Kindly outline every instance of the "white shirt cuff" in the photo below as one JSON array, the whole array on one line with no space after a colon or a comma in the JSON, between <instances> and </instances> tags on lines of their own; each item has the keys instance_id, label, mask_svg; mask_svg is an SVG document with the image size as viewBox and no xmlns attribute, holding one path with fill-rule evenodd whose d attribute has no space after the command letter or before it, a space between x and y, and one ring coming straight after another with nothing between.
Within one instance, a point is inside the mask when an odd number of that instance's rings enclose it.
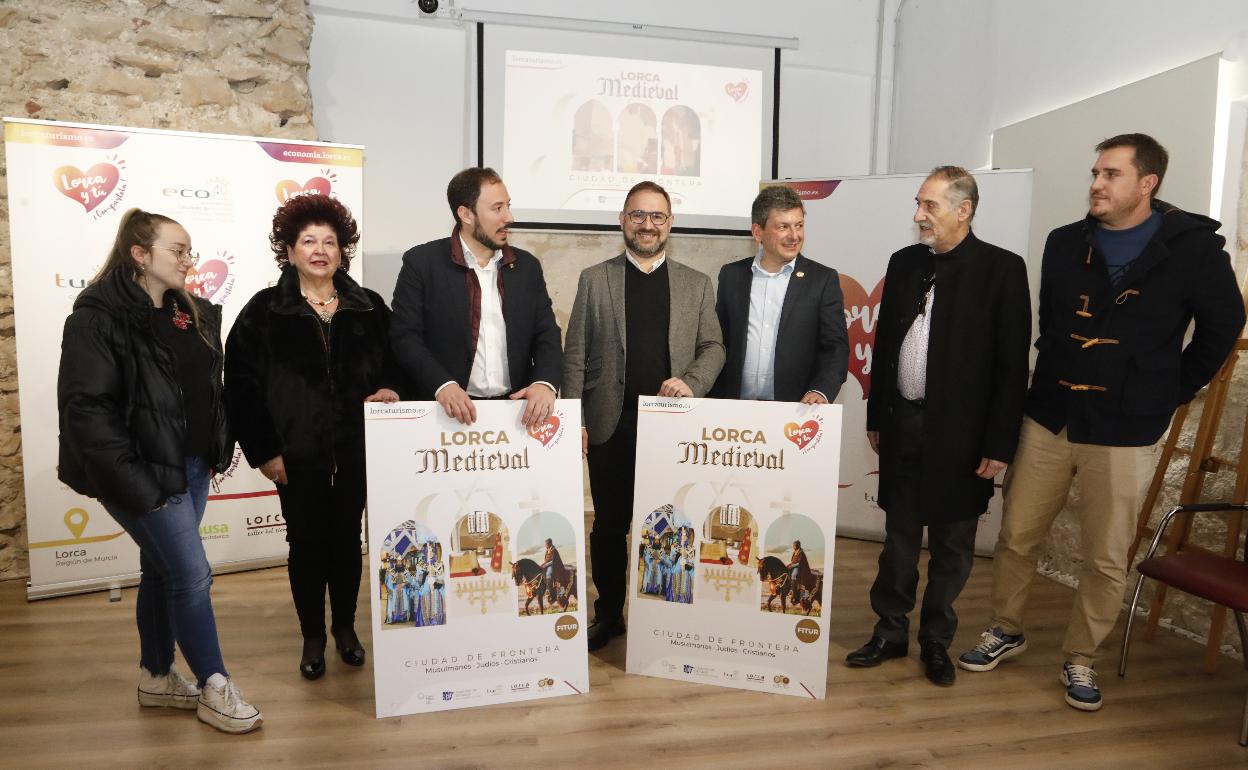
<instances>
[{"instance_id":1,"label":"white shirt cuff","mask_svg":"<svg viewBox=\"0 0 1248 770\"><path fill-rule=\"evenodd\" d=\"M455 384L455 380L450 380L438 387L435 391L434 397L436 401L437 396L440 392L451 384Z\"/></svg>"},{"instance_id":2,"label":"white shirt cuff","mask_svg":"<svg viewBox=\"0 0 1248 770\"><path fill-rule=\"evenodd\" d=\"M554 394L558 395L557 389L551 384L545 381L535 381L531 384L538 384L548 387Z\"/></svg>"}]
</instances>

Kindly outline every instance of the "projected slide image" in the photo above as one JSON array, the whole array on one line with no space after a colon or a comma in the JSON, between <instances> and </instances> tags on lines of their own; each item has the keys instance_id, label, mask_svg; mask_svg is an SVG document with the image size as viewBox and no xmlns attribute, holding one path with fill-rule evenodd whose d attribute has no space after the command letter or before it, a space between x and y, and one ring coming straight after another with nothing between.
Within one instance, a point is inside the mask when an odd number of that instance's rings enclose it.
<instances>
[{"instance_id":1,"label":"projected slide image","mask_svg":"<svg viewBox=\"0 0 1248 770\"><path fill-rule=\"evenodd\" d=\"M502 171L517 209L564 211L620 211L626 191L641 179L655 179L672 194L675 213L717 216L745 216L756 192L762 162L762 71L693 64L507 50L505 70Z\"/></svg>"}]
</instances>

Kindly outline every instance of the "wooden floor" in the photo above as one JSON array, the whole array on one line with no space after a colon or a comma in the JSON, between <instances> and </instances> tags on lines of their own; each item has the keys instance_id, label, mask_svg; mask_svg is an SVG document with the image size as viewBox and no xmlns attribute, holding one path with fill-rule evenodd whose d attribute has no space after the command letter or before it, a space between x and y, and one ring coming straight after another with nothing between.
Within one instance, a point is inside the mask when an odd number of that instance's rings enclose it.
<instances>
[{"instance_id":1,"label":"wooden floor","mask_svg":"<svg viewBox=\"0 0 1248 770\"><path fill-rule=\"evenodd\" d=\"M133 621L135 591L128 588L119 604L100 593L27 604L21 581L0 582L0 767L179 767L213 765L245 767L487 767L806 768L942 768L1247 767L1248 751L1235 743L1248 675L1230 659L1212 677L1200 673L1203 647L1161 631L1153 642L1137 641L1127 679L1115 676L1119 632L1110 640L1111 655L1100 666L1106 706L1093 715L1066 707L1058 677L1061 639L1072 591L1040 578L1033 595L1028 653L988 674L961 672L955 688L936 688L922 677L914 644L910 659L893 661L873 670L850 670L841 663L845 653L868 638L873 619L866 599L879 544L840 539L837 548L827 700L820 702L624 674L624 640L590 656L591 689L587 695L381 720L374 718L372 668L350 669L332 658L325 678L307 683L296 673L300 644L283 568L220 576L212 592L228 667L248 697L264 711L264 728L247 736L227 736L197 722L191 712L139 708L135 701L137 639ZM990 575L989 563L980 560L958 605L964 623L954 650L974 644L981 629ZM360 622L360 634L369 647L368 623Z\"/></svg>"}]
</instances>

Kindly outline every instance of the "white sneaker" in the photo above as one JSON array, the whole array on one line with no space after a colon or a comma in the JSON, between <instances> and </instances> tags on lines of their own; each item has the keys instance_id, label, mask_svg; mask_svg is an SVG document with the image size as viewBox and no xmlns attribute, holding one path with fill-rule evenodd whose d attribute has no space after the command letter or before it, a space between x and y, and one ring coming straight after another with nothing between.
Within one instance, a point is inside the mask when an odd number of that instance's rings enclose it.
<instances>
[{"instance_id":1,"label":"white sneaker","mask_svg":"<svg viewBox=\"0 0 1248 770\"><path fill-rule=\"evenodd\" d=\"M166 707L189 710L197 708L200 692L199 688L192 682L186 679L176 669L172 664L167 674L162 676L153 675L140 666L140 676L137 691L138 703L144 707Z\"/></svg>"},{"instance_id":2,"label":"white sneaker","mask_svg":"<svg viewBox=\"0 0 1248 770\"><path fill-rule=\"evenodd\" d=\"M246 733L260 726L262 721L260 711L245 701L241 692L233 682L218 672L210 676L199 696L197 711L198 719L224 732L236 734Z\"/></svg>"}]
</instances>

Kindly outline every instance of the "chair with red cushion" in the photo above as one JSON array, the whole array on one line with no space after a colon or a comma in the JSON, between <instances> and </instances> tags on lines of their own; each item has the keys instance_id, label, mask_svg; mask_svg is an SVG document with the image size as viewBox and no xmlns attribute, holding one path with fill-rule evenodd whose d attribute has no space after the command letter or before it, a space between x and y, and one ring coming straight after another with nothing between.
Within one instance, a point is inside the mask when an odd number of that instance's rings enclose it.
<instances>
[{"instance_id":1,"label":"chair with red cushion","mask_svg":"<svg viewBox=\"0 0 1248 770\"><path fill-rule=\"evenodd\" d=\"M1169 511L1161 520L1146 556L1137 566L1139 574L1127 619L1120 659L1119 675L1124 676L1135 612L1145 577L1151 578L1179 590L1226 607L1234 613L1246 667L1248 669L1248 635L1244 615L1248 610L1248 562L1203 551L1178 551L1161 556L1155 555L1165 531L1178 513L1200 513L1248 510L1248 505L1224 503L1203 503L1178 506ZM1246 699L1239 740L1240 746L1248 746L1248 699Z\"/></svg>"}]
</instances>

